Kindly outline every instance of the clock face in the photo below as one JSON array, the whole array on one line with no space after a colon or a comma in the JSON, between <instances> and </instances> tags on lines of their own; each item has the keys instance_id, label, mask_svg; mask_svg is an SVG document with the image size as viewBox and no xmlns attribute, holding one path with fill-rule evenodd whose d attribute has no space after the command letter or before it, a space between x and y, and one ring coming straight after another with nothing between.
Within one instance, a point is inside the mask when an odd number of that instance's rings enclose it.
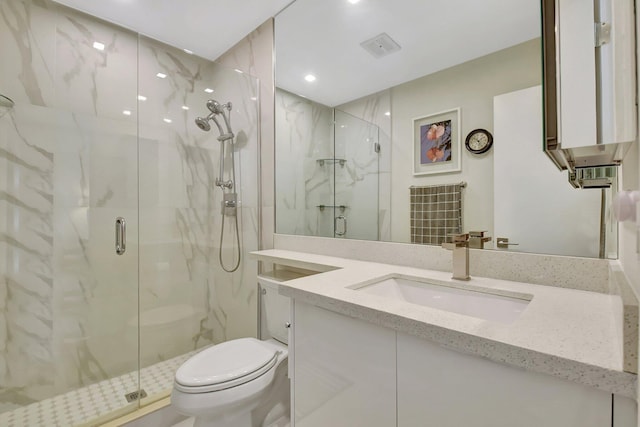
<instances>
[{"instance_id":1,"label":"clock face","mask_svg":"<svg viewBox=\"0 0 640 427\"><path fill-rule=\"evenodd\" d=\"M468 134L465 143L467 149L471 152L475 154L481 154L489 150L493 142L492 134L483 129L476 129Z\"/></svg>"}]
</instances>

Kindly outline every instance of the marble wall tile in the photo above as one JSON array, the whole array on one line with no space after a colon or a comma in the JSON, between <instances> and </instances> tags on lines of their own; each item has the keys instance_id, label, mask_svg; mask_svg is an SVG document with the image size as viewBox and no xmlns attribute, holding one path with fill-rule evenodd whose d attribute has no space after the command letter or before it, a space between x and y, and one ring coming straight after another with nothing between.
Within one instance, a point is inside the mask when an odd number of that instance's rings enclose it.
<instances>
[{"instance_id":1,"label":"marble wall tile","mask_svg":"<svg viewBox=\"0 0 640 427\"><path fill-rule=\"evenodd\" d=\"M0 395L5 395L7 403L20 405L31 401L35 398L31 393L33 387L50 388L55 380L55 357L52 346L54 313L52 305L54 298L53 267L53 177L54 163L52 142L49 133L52 129L47 122L52 117L40 106L20 104L0 120L0 158L3 172L0 176L0 208L3 214L0 224L0 245L3 257L0 300L0 322L4 330L0 337ZM34 126L32 117L42 117L38 126Z\"/></svg>"},{"instance_id":2,"label":"marble wall tile","mask_svg":"<svg viewBox=\"0 0 640 427\"><path fill-rule=\"evenodd\" d=\"M260 130L259 134L260 156L259 160L260 186L260 206L261 214L259 219L261 236L259 244L261 248L273 248L274 218L274 184L275 180L274 161L275 130L273 106L275 102L273 53L274 49L274 19L269 19L261 25L227 52L215 61L226 67L241 70L258 79L259 89L258 101L260 109Z\"/></svg>"},{"instance_id":3,"label":"marble wall tile","mask_svg":"<svg viewBox=\"0 0 640 427\"><path fill-rule=\"evenodd\" d=\"M0 56L16 60L0 62L0 91L16 100L16 107L0 121L0 269L0 412L136 369L138 365L138 322L141 327L141 362L143 366L231 338L256 335L256 264L246 254L259 248L259 82L254 78L44 0L1 0L0 5ZM219 171L220 146L215 132L204 133L194 125L194 117L207 114L206 101L210 98L233 103L231 122L237 137L234 146L242 264L235 274L224 273L217 258L222 221L227 229L222 243L223 257L229 264L235 255L235 226L221 215L222 192L213 185ZM127 252L119 257L114 250L114 220L120 215L127 219ZM265 32L251 36L254 43L264 45ZM104 50L94 49L93 42L104 43ZM156 78L158 71L167 74L165 79ZM209 87L215 90L213 96L203 91ZM138 289L141 312L138 316ZM227 149L227 169L231 159Z\"/></svg>"},{"instance_id":4,"label":"marble wall tile","mask_svg":"<svg viewBox=\"0 0 640 427\"><path fill-rule=\"evenodd\" d=\"M122 110L135 106L136 99L137 39L136 34L67 8L60 7L55 19L56 35L54 79L55 97L54 108L100 117L122 118ZM104 45L103 51L94 47L96 42Z\"/></svg>"},{"instance_id":5,"label":"marble wall tile","mask_svg":"<svg viewBox=\"0 0 640 427\"><path fill-rule=\"evenodd\" d=\"M331 109L279 89L276 92L276 169L275 174L278 191L276 195L276 228L280 233L329 236L333 236L333 216L330 210L320 211L316 206L323 205L334 205L334 197L333 190L335 183L333 164L328 161L322 164L317 160L326 159L333 159L333 113Z\"/></svg>"},{"instance_id":6,"label":"marble wall tile","mask_svg":"<svg viewBox=\"0 0 640 427\"><path fill-rule=\"evenodd\" d=\"M0 56L4 60L0 62L0 92L14 100L18 105L26 105L49 106L53 105L55 94L53 83L55 68L56 37L54 37L56 25L56 7L49 2L25 0L3 0L0 4Z\"/></svg>"},{"instance_id":7,"label":"marble wall tile","mask_svg":"<svg viewBox=\"0 0 640 427\"><path fill-rule=\"evenodd\" d=\"M140 174L141 316L144 325L141 335L142 365L158 362L196 348L241 336L255 336L255 282L249 272L255 273L256 265L248 260L247 253L258 248L258 141L259 125L257 103L258 82L251 76L210 62L146 38L140 38L140 94L146 98L138 102L140 118ZM203 132L194 123L195 118L209 114L206 104L208 99L232 103L231 124L236 136L233 149L236 172L236 185L240 206L238 213L242 262L239 270L232 275L222 270L219 260L221 226L225 226L222 253L225 266L232 266L237 258L234 218L221 216L222 191L214 185L220 171L219 158L223 150L214 124L210 132ZM230 179L231 147L227 142L224 153L226 164L224 179ZM161 312L173 313L174 322L166 322L156 315ZM157 71L167 75L164 79L156 78ZM166 345L167 340L173 344L169 349ZM204 92L208 87L213 93Z\"/></svg>"}]
</instances>

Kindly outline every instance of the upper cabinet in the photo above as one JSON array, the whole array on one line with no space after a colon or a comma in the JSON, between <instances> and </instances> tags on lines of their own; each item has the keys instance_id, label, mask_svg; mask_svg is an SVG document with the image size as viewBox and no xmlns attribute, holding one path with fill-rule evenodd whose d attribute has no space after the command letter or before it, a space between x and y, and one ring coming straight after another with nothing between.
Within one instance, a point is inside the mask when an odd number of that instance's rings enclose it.
<instances>
[{"instance_id":1,"label":"upper cabinet","mask_svg":"<svg viewBox=\"0 0 640 427\"><path fill-rule=\"evenodd\" d=\"M543 0L543 24L546 132L545 151L559 168L575 174L583 168L616 165L620 163L630 143L636 140L637 132L635 30L634 0Z\"/></svg>"}]
</instances>

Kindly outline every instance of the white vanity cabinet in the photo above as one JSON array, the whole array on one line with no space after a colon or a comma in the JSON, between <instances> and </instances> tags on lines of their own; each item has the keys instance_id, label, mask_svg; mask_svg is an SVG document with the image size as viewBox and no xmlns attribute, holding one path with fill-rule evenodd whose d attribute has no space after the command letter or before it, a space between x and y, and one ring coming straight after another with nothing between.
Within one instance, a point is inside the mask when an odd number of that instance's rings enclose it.
<instances>
[{"instance_id":1,"label":"white vanity cabinet","mask_svg":"<svg viewBox=\"0 0 640 427\"><path fill-rule=\"evenodd\" d=\"M292 427L392 427L515 427L635 427L636 410L634 400L616 397L615 406L610 393L551 376L516 368L447 349L426 340L293 300L292 317L293 322L290 361L293 365L292 392Z\"/></svg>"},{"instance_id":2,"label":"white vanity cabinet","mask_svg":"<svg viewBox=\"0 0 640 427\"><path fill-rule=\"evenodd\" d=\"M470 426L477 427L608 427L612 425L612 394L546 375L506 366L478 357L451 351L423 339L399 333L397 337L397 350L398 426L407 427L429 426L448 427Z\"/></svg>"},{"instance_id":3,"label":"white vanity cabinet","mask_svg":"<svg viewBox=\"0 0 640 427\"><path fill-rule=\"evenodd\" d=\"M295 427L388 427L396 425L396 335L393 331L309 305L294 300L293 339L294 364L292 404Z\"/></svg>"}]
</instances>

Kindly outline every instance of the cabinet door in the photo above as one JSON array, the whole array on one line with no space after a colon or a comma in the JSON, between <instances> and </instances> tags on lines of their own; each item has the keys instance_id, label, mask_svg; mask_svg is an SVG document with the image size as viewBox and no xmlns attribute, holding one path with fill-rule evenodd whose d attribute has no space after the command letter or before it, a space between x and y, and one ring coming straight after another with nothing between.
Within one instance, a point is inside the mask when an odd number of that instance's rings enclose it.
<instances>
[{"instance_id":1,"label":"cabinet door","mask_svg":"<svg viewBox=\"0 0 640 427\"><path fill-rule=\"evenodd\" d=\"M293 350L295 355L294 364L294 418L296 427L360 427L388 427L396 425L396 339L394 331L382 328L354 319L296 301L295 305Z\"/></svg>"},{"instance_id":2,"label":"cabinet door","mask_svg":"<svg viewBox=\"0 0 640 427\"><path fill-rule=\"evenodd\" d=\"M463 426L480 427L611 427L612 396L608 393L549 376L506 366L473 356L457 353L421 339L399 333L397 338L398 390L398 427L420 426L457 427Z\"/></svg>"}]
</instances>

